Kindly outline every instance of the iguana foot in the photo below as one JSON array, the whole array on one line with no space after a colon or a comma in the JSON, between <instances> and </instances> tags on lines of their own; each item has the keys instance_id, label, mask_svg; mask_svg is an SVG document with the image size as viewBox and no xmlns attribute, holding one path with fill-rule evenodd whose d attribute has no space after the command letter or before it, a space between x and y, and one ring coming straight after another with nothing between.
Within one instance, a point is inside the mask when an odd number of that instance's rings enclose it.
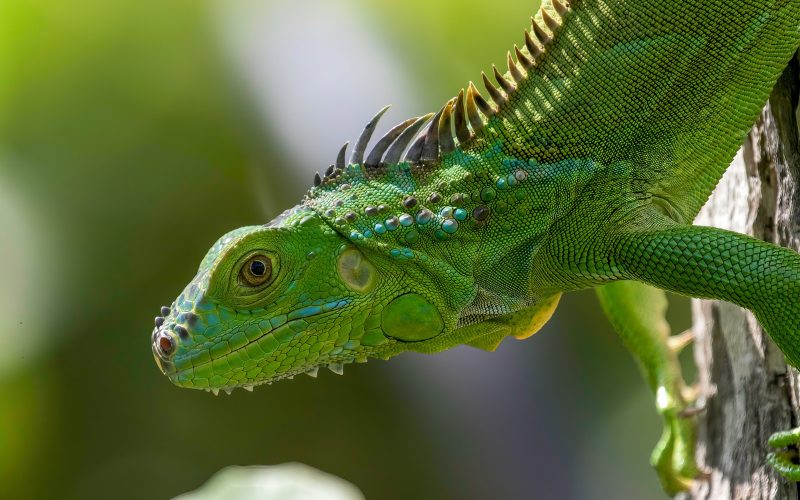
<instances>
[{"instance_id":1,"label":"iguana foot","mask_svg":"<svg viewBox=\"0 0 800 500\"><path fill-rule=\"evenodd\" d=\"M668 337L667 342L667 346L677 355L682 351L684 347L688 346L695 338L694 332L691 328L686 330L680 334Z\"/></svg>"},{"instance_id":2,"label":"iguana foot","mask_svg":"<svg viewBox=\"0 0 800 500\"><path fill-rule=\"evenodd\" d=\"M695 461L696 421L686 414L691 413L692 408L685 408L679 409L669 402L663 387L657 393L657 403L659 411L664 417L665 421L664 429L662 436L652 454L650 462L656 470L663 487L668 495L672 495L690 489L694 480L700 473Z\"/></svg>"},{"instance_id":3,"label":"iguana foot","mask_svg":"<svg viewBox=\"0 0 800 500\"><path fill-rule=\"evenodd\" d=\"M668 304L664 291L633 281L619 281L596 288L602 306L623 341L637 360L655 395L657 412L664 417L664 431L651 456L651 461L666 492L671 495L690 489L699 472L695 461L696 423L694 417L700 410L692 406L699 395L699 387L695 385L687 387L683 379L677 354L691 343L694 337L692 329L675 336L669 336L670 329L664 315Z\"/></svg>"},{"instance_id":4,"label":"iguana foot","mask_svg":"<svg viewBox=\"0 0 800 500\"><path fill-rule=\"evenodd\" d=\"M777 432L770 437L768 441L771 447L778 448L793 446L790 450L769 453L766 458L768 463L781 474L791 481L800 481L800 464L797 463L798 455L795 446L800 444L800 427L787 431Z\"/></svg>"}]
</instances>

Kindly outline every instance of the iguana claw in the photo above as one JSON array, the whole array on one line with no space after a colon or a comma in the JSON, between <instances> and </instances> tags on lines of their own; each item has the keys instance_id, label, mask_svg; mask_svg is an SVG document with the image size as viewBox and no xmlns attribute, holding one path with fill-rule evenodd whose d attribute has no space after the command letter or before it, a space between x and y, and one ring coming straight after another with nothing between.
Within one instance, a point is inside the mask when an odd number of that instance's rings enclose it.
<instances>
[{"instance_id":1,"label":"iguana claw","mask_svg":"<svg viewBox=\"0 0 800 500\"><path fill-rule=\"evenodd\" d=\"M766 459L767 463L785 477L791 481L800 481L800 465L796 463L797 455L796 449L788 451L780 451L768 453ZM770 437L768 442L771 447L778 448L800 444L800 427L787 431L777 432Z\"/></svg>"}]
</instances>

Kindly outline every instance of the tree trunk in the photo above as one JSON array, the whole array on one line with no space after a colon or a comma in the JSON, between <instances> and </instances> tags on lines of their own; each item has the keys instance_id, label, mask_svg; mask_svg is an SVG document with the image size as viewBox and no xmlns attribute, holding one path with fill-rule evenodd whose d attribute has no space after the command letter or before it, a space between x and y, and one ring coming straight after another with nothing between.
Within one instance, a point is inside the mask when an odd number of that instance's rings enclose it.
<instances>
[{"instance_id":1,"label":"tree trunk","mask_svg":"<svg viewBox=\"0 0 800 500\"><path fill-rule=\"evenodd\" d=\"M693 328L696 335L695 355L701 391L700 404L705 403L706 410L699 415L698 461L701 468L710 473L708 481L697 481L688 498L696 500L779 500L798 500L798 486L778 474L765 463L765 456L770 450L767 440L771 433L800 425L800 375L797 370L788 368L783 355L749 311L721 301L692 300ZM768 102L739 152L706 206L702 210L695 223L729 229L800 251L800 152L798 148L798 93L800 89L800 66L794 57L773 90Z\"/></svg>"}]
</instances>

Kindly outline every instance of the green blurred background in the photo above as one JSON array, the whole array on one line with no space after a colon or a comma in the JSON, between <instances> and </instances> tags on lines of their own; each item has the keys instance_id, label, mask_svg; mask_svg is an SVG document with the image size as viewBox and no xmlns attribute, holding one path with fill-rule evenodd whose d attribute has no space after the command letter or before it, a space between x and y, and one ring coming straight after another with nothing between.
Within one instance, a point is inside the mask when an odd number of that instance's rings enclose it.
<instances>
[{"instance_id":1,"label":"green blurred background","mask_svg":"<svg viewBox=\"0 0 800 500\"><path fill-rule=\"evenodd\" d=\"M538 2L467 0L309 0L286 2L266 0L0 0L0 498L165 499L195 488L224 466L300 461L354 482L369 499L665 499L647 459L662 430L649 390L603 316L591 290L566 295L552 322L528 341L506 340L494 354L463 346L437 355L405 354L390 361L347 366L344 378L326 373L220 397L173 386L157 369L148 344L154 316L182 290L210 245L223 233L238 226L264 223L299 200L317 170L324 170L346 140L354 141L366 121L384 104L394 104L378 133L401 120L436 109L517 45ZM671 297L670 319L675 332L690 326L688 299Z\"/></svg>"}]
</instances>

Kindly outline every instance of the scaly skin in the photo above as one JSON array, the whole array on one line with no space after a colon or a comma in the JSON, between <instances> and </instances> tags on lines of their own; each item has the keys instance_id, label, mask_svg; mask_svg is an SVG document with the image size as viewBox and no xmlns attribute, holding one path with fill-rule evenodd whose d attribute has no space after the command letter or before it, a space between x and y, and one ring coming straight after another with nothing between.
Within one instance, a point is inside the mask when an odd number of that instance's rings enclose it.
<instances>
[{"instance_id":1,"label":"scaly skin","mask_svg":"<svg viewBox=\"0 0 800 500\"><path fill-rule=\"evenodd\" d=\"M165 308L150 341L161 370L178 386L215 390L269 383L326 365L339 373L342 363L389 357L405 351L437 352L463 343L491 350L507 335L527 337L549 318L562 292L603 285L599 293L607 313L645 372L665 420L665 433L652 459L668 493L686 488L695 474L693 423L685 418L684 384L663 326L663 293L642 284L695 297L727 300L752 310L792 364L800 365L800 258L796 253L732 232L689 225L724 172L799 42L800 0L677 2L658 0L574 0L568 9L548 2L534 29L540 44L529 43L502 82L505 93L486 87L498 108L482 103L474 89L467 93L466 116L462 98L447 103L408 162L365 162L360 154L317 181L302 203L266 225L241 228L222 237L209 251L195 277L171 308ZM636 280L628 290L617 280ZM453 121L460 141L451 141ZM649 308L637 321L635 311Z\"/></svg>"}]
</instances>

